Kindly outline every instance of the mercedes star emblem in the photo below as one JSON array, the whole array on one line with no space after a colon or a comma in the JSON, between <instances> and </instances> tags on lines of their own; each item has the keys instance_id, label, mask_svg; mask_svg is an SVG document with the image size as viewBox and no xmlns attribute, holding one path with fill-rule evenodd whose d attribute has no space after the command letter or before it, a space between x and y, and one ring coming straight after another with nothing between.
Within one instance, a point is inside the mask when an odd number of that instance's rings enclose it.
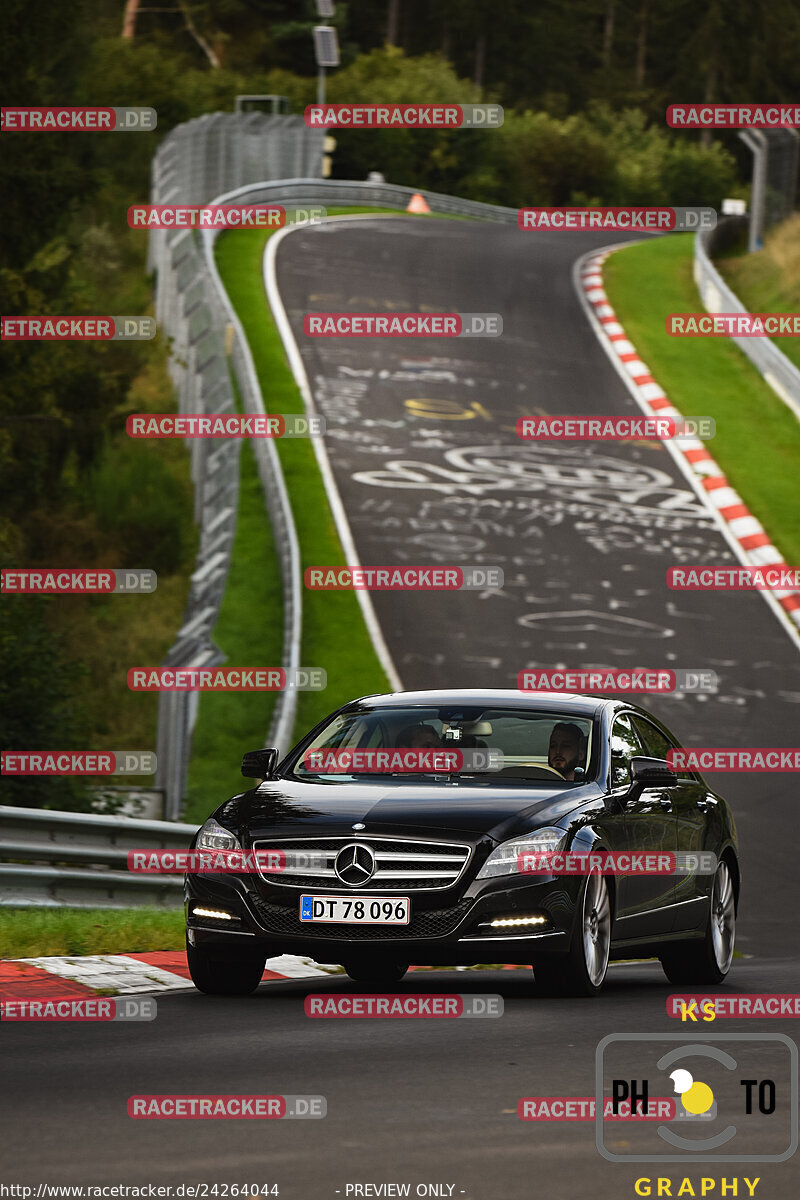
<instances>
[{"instance_id":1,"label":"mercedes star emblem","mask_svg":"<svg viewBox=\"0 0 800 1200\"><path fill-rule=\"evenodd\" d=\"M365 824L360 822L351 826L352 829L358 831L362 830L366 828Z\"/></svg>"},{"instance_id":2,"label":"mercedes star emblem","mask_svg":"<svg viewBox=\"0 0 800 1200\"><path fill-rule=\"evenodd\" d=\"M339 879L348 886L355 887L363 885L374 875L376 867L375 857L371 849L366 845L355 843L351 843L342 848L337 854L334 865L335 872Z\"/></svg>"}]
</instances>

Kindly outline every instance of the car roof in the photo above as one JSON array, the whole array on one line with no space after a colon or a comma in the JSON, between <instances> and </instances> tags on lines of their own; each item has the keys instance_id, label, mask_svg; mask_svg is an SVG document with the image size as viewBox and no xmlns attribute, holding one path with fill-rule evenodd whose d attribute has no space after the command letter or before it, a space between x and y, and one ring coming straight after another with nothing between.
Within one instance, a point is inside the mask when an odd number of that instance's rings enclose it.
<instances>
[{"instance_id":1,"label":"car roof","mask_svg":"<svg viewBox=\"0 0 800 1200\"><path fill-rule=\"evenodd\" d=\"M365 705L375 708L403 706L469 706L482 705L486 707L544 710L558 714L569 713L591 717L607 706L624 707L620 702L603 697L555 692L521 692L515 689L480 689L435 689L420 691L408 691L364 696L352 702L352 706Z\"/></svg>"}]
</instances>

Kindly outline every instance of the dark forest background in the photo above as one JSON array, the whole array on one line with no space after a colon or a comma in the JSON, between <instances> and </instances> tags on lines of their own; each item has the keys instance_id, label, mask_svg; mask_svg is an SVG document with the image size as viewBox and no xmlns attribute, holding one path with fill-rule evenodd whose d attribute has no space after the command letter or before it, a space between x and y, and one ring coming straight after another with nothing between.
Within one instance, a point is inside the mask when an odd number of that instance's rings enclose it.
<instances>
[{"instance_id":1,"label":"dark forest background","mask_svg":"<svg viewBox=\"0 0 800 1200\"><path fill-rule=\"evenodd\" d=\"M349 0L335 5L342 65L327 76L330 101L496 101L507 110L501 131L338 132L333 176L356 179L380 169L388 180L505 204L720 204L723 195L746 196L750 156L734 134L681 134L666 129L663 110L675 101L800 101L800 4L795 0L468 0ZM209 111L232 110L237 92L282 93L299 113L317 91L311 27L322 22L312 0L69 0L4 0L0 57L4 105L147 105L159 112L156 134L3 134L0 171L4 216L0 229L0 306L4 314L147 312L151 302L143 235L126 228L127 205L148 198L150 161L160 139L177 124ZM132 451L122 431L129 411L172 408L163 344L4 343L0 360L0 564L155 567L164 583L185 578L192 561L191 489L181 446L147 457ZM73 630L64 629L51 602L4 597L0 609L0 743L16 748L89 746L98 735L98 716ZM51 794L65 806L76 801L72 782L54 780ZM6 802L22 802L26 784L10 782Z\"/></svg>"}]
</instances>

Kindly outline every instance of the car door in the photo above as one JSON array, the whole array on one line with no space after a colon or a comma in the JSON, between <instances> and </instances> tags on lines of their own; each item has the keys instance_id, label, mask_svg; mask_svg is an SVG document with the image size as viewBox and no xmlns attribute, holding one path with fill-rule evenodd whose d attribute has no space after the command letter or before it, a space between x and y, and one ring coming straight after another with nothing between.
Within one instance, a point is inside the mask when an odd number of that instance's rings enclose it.
<instances>
[{"instance_id":1,"label":"car door","mask_svg":"<svg viewBox=\"0 0 800 1200\"><path fill-rule=\"evenodd\" d=\"M623 819L624 849L631 852L674 852L677 848L677 821L671 790L662 786L646 788L637 798L630 800L625 798L631 783L631 758L651 754L637 733L632 713L621 713L615 717L611 732L611 790L621 807ZM672 928L674 916L674 876L632 874L617 878L617 935L621 938L645 937L667 932Z\"/></svg>"},{"instance_id":2,"label":"car door","mask_svg":"<svg viewBox=\"0 0 800 1200\"><path fill-rule=\"evenodd\" d=\"M691 771L679 771L677 787L671 789L677 828L677 848L680 853L699 853L705 848L707 823L718 800ZM683 931L702 927L707 918L713 875L676 875L674 882L674 916L673 929ZM659 758L666 758L669 751L677 748L674 742L651 722L638 715L633 719L639 735L647 747L647 753Z\"/></svg>"}]
</instances>

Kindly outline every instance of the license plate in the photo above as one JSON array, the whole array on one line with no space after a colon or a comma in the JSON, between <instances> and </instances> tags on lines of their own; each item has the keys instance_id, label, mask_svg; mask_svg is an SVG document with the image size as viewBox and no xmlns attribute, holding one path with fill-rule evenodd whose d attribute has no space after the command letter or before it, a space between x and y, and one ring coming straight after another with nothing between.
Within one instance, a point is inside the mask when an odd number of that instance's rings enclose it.
<instances>
[{"instance_id":1,"label":"license plate","mask_svg":"<svg viewBox=\"0 0 800 1200\"><path fill-rule=\"evenodd\" d=\"M352 897L319 896L303 895L300 899L300 921L305 922L315 922L357 924L408 924L410 920L410 899L406 897L379 898L367 896Z\"/></svg>"}]
</instances>

